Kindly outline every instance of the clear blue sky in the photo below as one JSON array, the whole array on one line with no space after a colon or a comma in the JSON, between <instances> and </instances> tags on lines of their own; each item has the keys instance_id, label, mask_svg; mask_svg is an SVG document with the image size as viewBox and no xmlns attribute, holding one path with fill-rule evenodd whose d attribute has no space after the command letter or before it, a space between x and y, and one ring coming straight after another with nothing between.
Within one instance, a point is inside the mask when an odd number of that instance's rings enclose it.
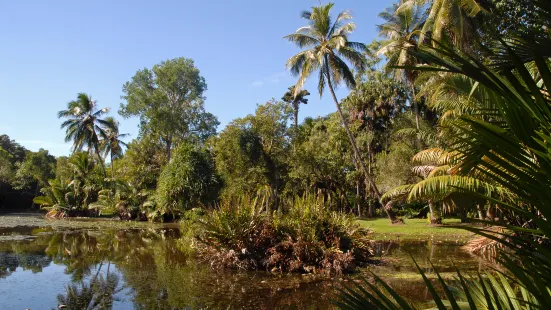
<instances>
[{"instance_id":1,"label":"clear blue sky","mask_svg":"<svg viewBox=\"0 0 551 310\"><path fill-rule=\"evenodd\" d=\"M121 132L130 133L133 139L138 134L137 119L124 120L117 114L123 85L138 70L175 57L192 58L206 79L208 86L206 109L217 116L221 123L220 130L232 119L254 112L257 103L263 103L272 98L279 99L288 87L297 81L285 71L285 60L298 52L298 48L281 38L305 24L298 13L320 2L301 0L267 1L250 0L244 1L140 1L136 0L52 1L31 0L27 1L1 1L0 6L0 134L7 134L27 148L33 150L44 148L57 156L69 154L70 145L63 142L64 133L55 114L80 92L91 94L101 107L111 107L111 114L121 120ZM357 28L352 40L368 43L377 37L376 26L381 22L377 15L394 1L370 1L336 0L334 15L347 8L353 12ZM316 84L312 79L305 87L313 93L307 106L301 107L301 117L323 115L335 110L329 94L321 98L315 94ZM341 99L348 92L340 88L337 94Z\"/></svg>"}]
</instances>

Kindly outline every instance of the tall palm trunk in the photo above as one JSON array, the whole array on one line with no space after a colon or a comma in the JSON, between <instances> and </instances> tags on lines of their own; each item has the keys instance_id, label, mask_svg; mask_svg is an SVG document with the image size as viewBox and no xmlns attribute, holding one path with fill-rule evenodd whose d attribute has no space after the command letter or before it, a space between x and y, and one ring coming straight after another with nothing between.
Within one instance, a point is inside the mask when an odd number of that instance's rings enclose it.
<instances>
[{"instance_id":1,"label":"tall palm trunk","mask_svg":"<svg viewBox=\"0 0 551 310\"><path fill-rule=\"evenodd\" d=\"M105 164L103 158L100 154L99 149L99 140L94 130L93 137L93 147L96 155L97 155L101 165L104 178L106 178L107 175L106 172ZM90 143L88 146L90 147Z\"/></svg>"},{"instance_id":2,"label":"tall palm trunk","mask_svg":"<svg viewBox=\"0 0 551 310\"><path fill-rule=\"evenodd\" d=\"M298 122L299 104L301 104L297 102L293 102L294 114L294 122L295 132L299 131L298 130Z\"/></svg>"},{"instance_id":3,"label":"tall palm trunk","mask_svg":"<svg viewBox=\"0 0 551 310\"><path fill-rule=\"evenodd\" d=\"M420 119L418 102L416 98L416 94L415 87L413 83L414 82L410 82L411 87L412 91L412 100L414 112L415 113L416 127L417 131L419 131L420 127Z\"/></svg>"},{"instance_id":4,"label":"tall palm trunk","mask_svg":"<svg viewBox=\"0 0 551 310\"><path fill-rule=\"evenodd\" d=\"M348 124L344 116L337 98L334 92L331 82L331 78L329 73L329 69L326 58L326 73L327 81L329 88L330 92L332 96L343 125L347 134L357 160L365 174L370 184L370 186L374 194L376 199L380 199L381 195L376 185L372 179L366 166L362 159L361 159L359 151L356 144L355 139L352 133L349 128Z\"/></svg>"},{"instance_id":5,"label":"tall palm trunk","mask_svg":"<svg viewBox=\"0 0 551 310\"><path fill-rule=\"evenodd\" d=\"M114 168L113 155L113 151L110 152L111 169L111 173L112 187L115 192L115 185L114 172L115 174Z\"/></svg>"}]
</instances>

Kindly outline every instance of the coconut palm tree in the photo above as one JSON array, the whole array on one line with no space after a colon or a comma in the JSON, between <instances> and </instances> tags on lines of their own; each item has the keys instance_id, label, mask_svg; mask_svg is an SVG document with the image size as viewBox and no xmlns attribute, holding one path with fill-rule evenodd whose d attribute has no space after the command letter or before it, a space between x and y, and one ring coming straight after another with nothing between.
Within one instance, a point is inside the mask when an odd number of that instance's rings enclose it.
<instances>
[{"instance_id":1,"label":"coconut palm tree","mask_svg":"<svg viewBox=\"0 0 551 310\"><path fill-rule=\"evenodd\" d=\"M376 53L386 56L387 60L386 67L391 68L398 66L414 66L419 63L417 59L411 55L410 51L417 46L420 32L418 31L422 28L425 18L423 8L414 3L406 7L402 2L402 6L395 4L378 15L386 22L378 26L379 35L386 38L382 43L380 50ZM419 131L419 110L415 87L414 83L419 72L414 70L392 69L396 80L404 82L411 88L412 96L411 100L416 118L416 127Z\"/></svg>"},{"instance_id":2,"label":"coconut palm tree","mask_svg":"<svg viewBox=\"0 0 551 310\"><path fill-rule=\"evenodd\" d=\"M68 118L62 123L61 128L66 128L65 142L73 141L73 152L81 151L85 146L89 152L95 152L101 163L105 176L105 167L100 154L100 148L98 134L104 135L104 129L101 127L108 125L106 121L101 118L104 115L109 112L109 108L97 109L97 101L92 100L91 96L84 93L79 93L76 100L70 101L67 105L67 109L58 112L58 118Z\"/></svg>"},{"instance_id":3,"label":"coconut palm tree","mask_svg":"<svg viewBox=\"0 0 551 310\"><path fill-rule=\"evenodd\" d=\"M469 43L469 38L476 34L475 29L479 28L472 17L485 10L482 5L482 1L472 0L404 0L399 6L398 11L405 10L410 10L411 7L419 6L424 7L429 4L428 14L426 20L421 29L420 38L420 42L425 42L425 37L429 36L436 41L446 41L464 49L470 47L465 43Z\"/></svg>"},{"instance_id":4,"label":"coconut palm tree","mask_svg":"<svg viewBox=\"0 0 551 310\"><path fill-rule=\"evenodd\" d=\"M291 105L292 105L294 114L294 126L296 130L298 127L298 119L299 107L302 102L302 104L306 104L308 103L308 99L304 98L310 94L308 91L304 89L295 94L295 87L294 85L290 87L289 87L287 92L286 92L282 98L283 101Z\"/></svg>"},{"instance_id":5,"label":"coconut palm tree","mask_svg":"<svg viewBox=\"0 0 551 310\"><path fill-rule=\"evenodd\" d=\"M349 128L348 123L342 111L341 106L335 94L334 88L343 82L348 88L353 89L356 85L354 75L345 60L349 61L355 69L362 71L367 68L362 53L366 48L364 44L347 40L349 35L355 30L355 24L347 21L353 17L349 11L340 12L333 23L330 14L334 4L329 4L312 7L311 11L302 12L301 17L308 20L309 24L298 29L295 33L283 37L301 48L309 48L288 59L286 65L292 74L299 77L295 89L295 96L302 90L305 82L314 72L318 71L318 90L321 97L326 86L329 88L331 94L355 155L364 173L368 176L369 172L361 157L354 137ZM372 178L368 178L377 199L381 196Z\"/></svg>"},{"instance_id":6,"label":"coconut palm tree","mask_svg":"<svg viewBox=\"0 0 551 310\"><path fill-rule=\"evenodd\" d=\"M119 131L119 122L112 117L107 117L105 121L104 131L99 132L101 138L100 142L100 146L103 152L105 157L109 154L110 155L112 179L114 180L114 164L113 160L122 156L123 152L123 148L128 145L120 139L129 136L129 134L121 134Z\"/></svg>"}]
</instances>

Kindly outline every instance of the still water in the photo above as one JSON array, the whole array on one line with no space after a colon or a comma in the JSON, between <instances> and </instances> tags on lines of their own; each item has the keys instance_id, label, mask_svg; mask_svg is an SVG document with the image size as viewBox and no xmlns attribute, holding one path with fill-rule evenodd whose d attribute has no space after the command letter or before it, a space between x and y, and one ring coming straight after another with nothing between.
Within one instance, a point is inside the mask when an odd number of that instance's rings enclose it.
<instances>
[{"instance_id":1,"label":"still water","mask_svg":"<svg viewBox=\"0 0 551 310\"><path fill-rule=\"evenodd\" d=\"M99 229L17 227L13 228L0 228L0 309L56 309L63 304L68 309L296 309L329 309L337 288L357 280L363 273L330 279L311 275L272 274L263 272L223 271L211 269L208 262L189 259L178 249L179 230L173 227L130 229ZM388 281L401 293L416 301L427 300L430 296L417 274L409 255L413 256L429 274L433 272L428 261L433 261L439 271L452 273L456 264L464 271L484 269L484 262L462 250L456 242L436 241L389 241L376 243L375 248L384 263L369 268Z\"/></svg>"}]
</instances>

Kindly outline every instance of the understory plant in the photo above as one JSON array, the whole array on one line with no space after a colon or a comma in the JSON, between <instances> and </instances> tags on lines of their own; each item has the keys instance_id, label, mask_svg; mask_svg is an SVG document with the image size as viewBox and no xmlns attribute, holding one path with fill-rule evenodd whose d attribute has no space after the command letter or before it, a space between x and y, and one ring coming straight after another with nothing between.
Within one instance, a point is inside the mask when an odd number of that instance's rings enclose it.
<instances>
[{"instance_id":1,"label":"understory plant","mask_svg":"<svg viewBox=\"0 0 551 310\"><path fill-rule=\"evenodd\" d=\"M199 229L196 238L199 255L214 267L221 267L251 270L268 270L274 272L290 272L336 274L353 271L355 267L366 262L371 255L370 246L367 236L369 231L359 227L355 221L354 216L329 210L327 204L320 198L307 196L303 198L298 198L286 213L265 214L261 204L255 199L243 198L221 204L219 208L198 219ZM191 225L187 221L185 225Z\"/></svg>"}]
</instances>

